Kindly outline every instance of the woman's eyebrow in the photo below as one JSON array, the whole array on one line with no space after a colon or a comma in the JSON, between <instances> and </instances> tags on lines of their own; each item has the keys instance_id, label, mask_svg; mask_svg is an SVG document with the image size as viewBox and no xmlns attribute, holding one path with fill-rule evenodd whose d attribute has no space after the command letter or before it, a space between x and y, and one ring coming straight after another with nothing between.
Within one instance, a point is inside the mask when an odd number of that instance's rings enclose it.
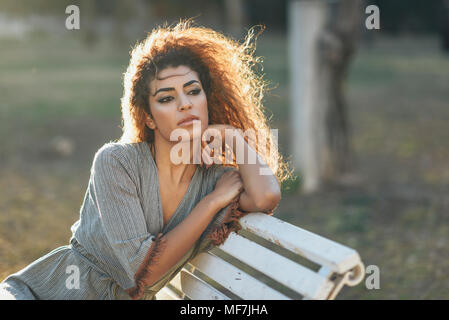
<instances>
[{"instance_id":1,"label":"woman's eyebrow","mask_svg":"<svg viewBox=\"0 0 449 320\"><path fill-rule=\"evenodd\" d=\"M157 95L157 93L158 93L162 91L171 91L175 89L172 87L167 87L165 88L161 88L156 91L153 95L153 97ZM192 80L187 82L182 86L185 87L186 87L196 82L197 83L198 83L200 82L196 80Z\"/></svg>"}]
</instances>

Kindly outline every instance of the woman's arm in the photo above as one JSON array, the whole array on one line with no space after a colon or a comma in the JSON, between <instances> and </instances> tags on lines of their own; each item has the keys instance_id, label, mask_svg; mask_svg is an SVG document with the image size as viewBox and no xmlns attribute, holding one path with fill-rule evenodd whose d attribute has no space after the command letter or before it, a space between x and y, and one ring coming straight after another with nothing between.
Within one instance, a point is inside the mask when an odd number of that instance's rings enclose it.
<instances>
[{"instance_id":1,"label":"woman's arm","mask_svg":"<svg viewBox=\"0 0 449 320\"><path fill-rule=\"evenodd\" d=\"M229 146L232 140L232 150L237 159L237 163L239 167L239 171L243 182L244 190L240 196L240 208L245 211L251 212L255 212L259 211L266 212L273 210L278 204L281 198L281 193L280 186L277 179L271 170L257 153L245 140L239 130L229 125L211 125L207 128L219 130L221 134L223 145L225 142ZM249 163L248 159L256 159L255 163ZM210 154L207 148L206 157ZM238 152L244 153L237 156ZM243 145L243 149L238 147ZM262 176L261 172L265 173Z\"/></svg>"},{"instance_id":2,"label":"woman's arm","mask_svg":"<svg viewBox=\"0 0 449 320\"><path fill-rule=\"evenodd\" d=\"M155 283L186 254L200 237L218 211L228 205L242 190L242 182L240 177L237 172L225 172L218 181L214 190L200 201L186 218L174 228L162 237L164 244L164 249L158 257L158 262L151 268L151 275L145 280L150 286Z\"/></svg>"},{"instance_id":3,"label":"woman's arm","mask_svg":"<svg viewBox=\"0 0 449 320\"><path fill-rule=\"evenodd\" d=\"M240 208L245 211L269 211L274 209L278 204L281 198L281 193L279 184L276 178L264 161L250 145L245 140L239 131L235 130L236 132L231 133L231 138L238 140L232 144L234 154L239 143L244 145L245 155L245 159L243 163L238 163L240 173L242 178L244 189L240 197ZM256 159L256 164L249 164L247 159ZM232 130L225 130L228 132L232 132ZM263 175L260 173L262 172L266 173ZM268 170L270 174L266 174Z\"/></svg>"}]
</instances>

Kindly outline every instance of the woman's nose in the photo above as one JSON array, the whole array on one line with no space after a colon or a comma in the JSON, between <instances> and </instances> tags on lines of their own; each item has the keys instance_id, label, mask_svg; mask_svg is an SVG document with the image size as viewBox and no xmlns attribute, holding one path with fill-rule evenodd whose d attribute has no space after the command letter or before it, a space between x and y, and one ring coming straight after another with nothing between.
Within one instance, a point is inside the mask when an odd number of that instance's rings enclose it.
<instances>
[{"instance_id":1,"label":"woman's nose","mask_svg":"<svg viewBox=\"0 0 449 320\"><path fill-rule=\"evenodd\" d=\"M190 100L187 96L181 96L181 102L180 100L179 110L181 111L190 109L192 106L192 104Z\"/></svg>"}]
</instances>

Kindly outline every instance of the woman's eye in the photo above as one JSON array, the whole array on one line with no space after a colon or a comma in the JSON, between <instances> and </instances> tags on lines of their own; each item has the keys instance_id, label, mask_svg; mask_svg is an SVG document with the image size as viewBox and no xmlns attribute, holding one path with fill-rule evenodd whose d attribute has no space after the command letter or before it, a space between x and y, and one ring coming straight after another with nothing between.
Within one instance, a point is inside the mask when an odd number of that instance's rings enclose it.
<instances>
[{"instance_id":1,"label":"woman's eye","mask_svg":"<svg viewBox=\"0 0 449 320\"><path fill-rule=\"evenodd\" d=\"M172 97L170 96L166 97L164 97L158 100L159 103L166 103L172 100Z\"/></svg>"},{"instance_id":2,"label":"woman's eye","mask_svg":"<svg viewBox=\"0 0 449 320\"><path fill-rule=\"evenodd\" d=\"M190 93L190 94L197 95L201 92L201 89L193 89L195 90L191 90Z\"/></svg>"}]
</instances>

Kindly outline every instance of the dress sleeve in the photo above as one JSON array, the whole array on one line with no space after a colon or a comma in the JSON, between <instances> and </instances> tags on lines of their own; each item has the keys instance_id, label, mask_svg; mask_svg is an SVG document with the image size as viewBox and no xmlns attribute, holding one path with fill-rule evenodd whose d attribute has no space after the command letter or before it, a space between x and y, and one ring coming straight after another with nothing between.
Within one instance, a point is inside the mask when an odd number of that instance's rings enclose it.
<instances>
[{"instance_id":1,"label":"dress sleeve","mask_svg":"<svg viewBox=\"0 0 449 320\"><path fill-rule=\"evenodd\" d=\"M197 250L194 254L210 250L214 246L218 246L224 243L231 232L237 232L241 227L239 221L241 217L249 213L244 211L239 208L239 203L238 198L227 206L220 210L215 216L201 236ZM207 170L205 181L209 193L214 189L216 184L219 179L225 172L233 170L239 170L236 168L231 166L213 165Z\"/></svg>"},{"instance_id":2,"label":"dress sleeve","mask_svg":"<svg viewBox=\"0 0 449 320\"><path fill-rule=\"evenodd\" d=\"M134 286L130 288L124 288L132 299L140 299L143 295L151 267L156 261L158 256L163 249L164 244L161 240L162 234L154 235L148 232L146 223L135 182L137 178L130 168L130 163L126 157L121 151L120 146L102 148L96 154L92 168L92 180L95 197L95 204L101 224L108 242L113 249L113 253L129 278L133 281Z\"/></svg>"}]
</instances>

